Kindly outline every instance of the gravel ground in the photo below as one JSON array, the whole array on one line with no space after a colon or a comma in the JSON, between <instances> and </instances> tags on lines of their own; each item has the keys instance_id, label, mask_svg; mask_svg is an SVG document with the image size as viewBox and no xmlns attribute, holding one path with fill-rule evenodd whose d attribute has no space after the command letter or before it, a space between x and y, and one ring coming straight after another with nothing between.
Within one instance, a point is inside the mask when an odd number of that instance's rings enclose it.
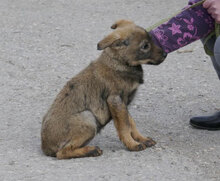
<instances>
[{"instance_id":1,"label":"gravel ground","mask_svg":"<svg viewBox=\"0 0 220 181\"><path fill-rule=\"evenodd\" d=\"M54 158L46 157L40 150L40 132L42 118L56 96L67 80L76 74L98 56L100 52L96 50L96 43L111 31L109 27L117 19L130 19L143 27L147 27L186 5L187 0L169 0L165 1L157 0L110 0L24 0L0 0L0 82L1 86L0 95L0 181L71 180L89 181L116 180L121 181L128 180L177 181L220 181L220 131L209 131L193 129L188 123L190 117L196 115L205 115L220 110L220 84L209 57L203 51L202 45L199 41L169 55L164 63L159 66L144 66L145 76L145 82L140 88L135 99L129 107L131 113L136 122L139 129L144 135L152 137L158 142L156 146L141 152L128 152L118 138L112 122L90 143L100 147L104 152L102 157L64 160L59 161Z\"/></svg>"}]
</instances>

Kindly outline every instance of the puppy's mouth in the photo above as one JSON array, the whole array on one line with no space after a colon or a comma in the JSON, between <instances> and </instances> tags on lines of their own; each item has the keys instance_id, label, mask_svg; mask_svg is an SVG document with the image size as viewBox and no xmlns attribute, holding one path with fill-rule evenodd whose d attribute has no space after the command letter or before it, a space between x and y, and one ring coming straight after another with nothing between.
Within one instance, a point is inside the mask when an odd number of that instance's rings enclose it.
<instances>
[{"instance_id":1,"label":"puppy's mouth","mask_svg":"<svg viewBox=\"0 0 220 181\"><path fill-rule=\"evenodd\" d=\"M137 66L143 64L154 65L158 65L164 61L165 59L165 57L162 58L158 60L150 59L146 59L142 60L132 61L128 63L130 66Z\"/></svg>"},{"instance_id":2,"label":"puppy's mouth","mask_svg":"<svg viewBox=\"0 0 220 181\"><path fill-rule=\"evenodd\" d=\"M161 57L159 60L148 59L150 60L146 62L146 64L151 65L158 65L162 63L166 58L167 57L167 53L163 53L162 59Z\"/></svg>"},{"instance_id":3,"label":"puppy's mouth","mask_svg":"<svg viewBox=\"0 0 220 181\"><path fill-rule=\"evenodd\" d=\"M155 61L153 60L146 63L146 64L151 65L158 65L162 63L164 59L160 61Z\"/></svg>"},{"instance_id":4,"label":"puppy's mouth","mask_svg":"<svg viewBox=\"0 0 220 181\"><path fill-rule=\"evenodd\" d=\"M146 63L149 65L158 65L160 63L151 62Z\"/></svg>"}]
</instances>

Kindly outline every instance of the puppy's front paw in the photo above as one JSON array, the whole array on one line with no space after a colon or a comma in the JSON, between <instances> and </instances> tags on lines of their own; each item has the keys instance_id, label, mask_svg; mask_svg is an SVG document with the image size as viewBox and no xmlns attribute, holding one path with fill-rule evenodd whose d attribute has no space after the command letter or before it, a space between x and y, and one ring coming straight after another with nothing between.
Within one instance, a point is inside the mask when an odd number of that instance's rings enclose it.
<instances>
[{"instance_id":1,"label":"puppy's front paw","mask_svg":"<svg viewBox=\"0 0 220 181\"><path fill-rule=\"evenodd\" d=\"M146 146L147 147L151 147L155 145L156 144L156 140L155 142L152 138L147 137L149 138L145 138L147 139L143 142Z\"/></svg>"},{"instance_id":2,"label":"puppy's front paw","mask_svg":"<svg viewBox=\"0 0 220 181\"><path fill-rule=\"evenodd\" d=\"M146 145L142 143L140 143L131 148L127 148L131 151L141 151L146 149Z\"/></svg>"}]
</instances>

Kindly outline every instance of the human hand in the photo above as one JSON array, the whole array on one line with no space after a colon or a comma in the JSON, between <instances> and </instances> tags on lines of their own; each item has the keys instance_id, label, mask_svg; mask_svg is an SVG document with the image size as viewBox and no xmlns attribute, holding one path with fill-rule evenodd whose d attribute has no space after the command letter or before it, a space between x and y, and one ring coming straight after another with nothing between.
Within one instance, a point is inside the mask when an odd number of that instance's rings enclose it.
<instances>
[{"instance_id":1,"label":"human hand","mask_svg":"<svg viewBox=\"0 0 220 181\"><path fill-rule=\"evenodd\" d=\"M207 0L203 3L203 7L207 9L209 14L211 14L211 15L215 20L216 22L220 24L220 0Z\"/></svg>"}]
</instances>

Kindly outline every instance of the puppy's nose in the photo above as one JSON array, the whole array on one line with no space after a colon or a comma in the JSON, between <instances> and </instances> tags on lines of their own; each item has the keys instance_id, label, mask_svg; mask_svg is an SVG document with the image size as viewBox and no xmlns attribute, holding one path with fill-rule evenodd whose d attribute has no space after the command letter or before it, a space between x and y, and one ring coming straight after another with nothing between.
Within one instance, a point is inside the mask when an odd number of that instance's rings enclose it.
<instances>
[{"instance_id":1,"label":"puppy's nose","mask_svg":"<svg viewBox=\"0 0 220 181\"><path fill-rule=\"evenodd\" d=\"M167 57L167 53L163 51L162 55L165 59Z\"/></svg>"},{"instance_id":2,"label":"puppy's nose","mask_svg":"<svg viewBox=\"0 0 220 181\"><path fill-rule=\"evenodd\" d=\"M102 50L99 44L97 44L97 50Z\"/></svg>"}]
</instances>

